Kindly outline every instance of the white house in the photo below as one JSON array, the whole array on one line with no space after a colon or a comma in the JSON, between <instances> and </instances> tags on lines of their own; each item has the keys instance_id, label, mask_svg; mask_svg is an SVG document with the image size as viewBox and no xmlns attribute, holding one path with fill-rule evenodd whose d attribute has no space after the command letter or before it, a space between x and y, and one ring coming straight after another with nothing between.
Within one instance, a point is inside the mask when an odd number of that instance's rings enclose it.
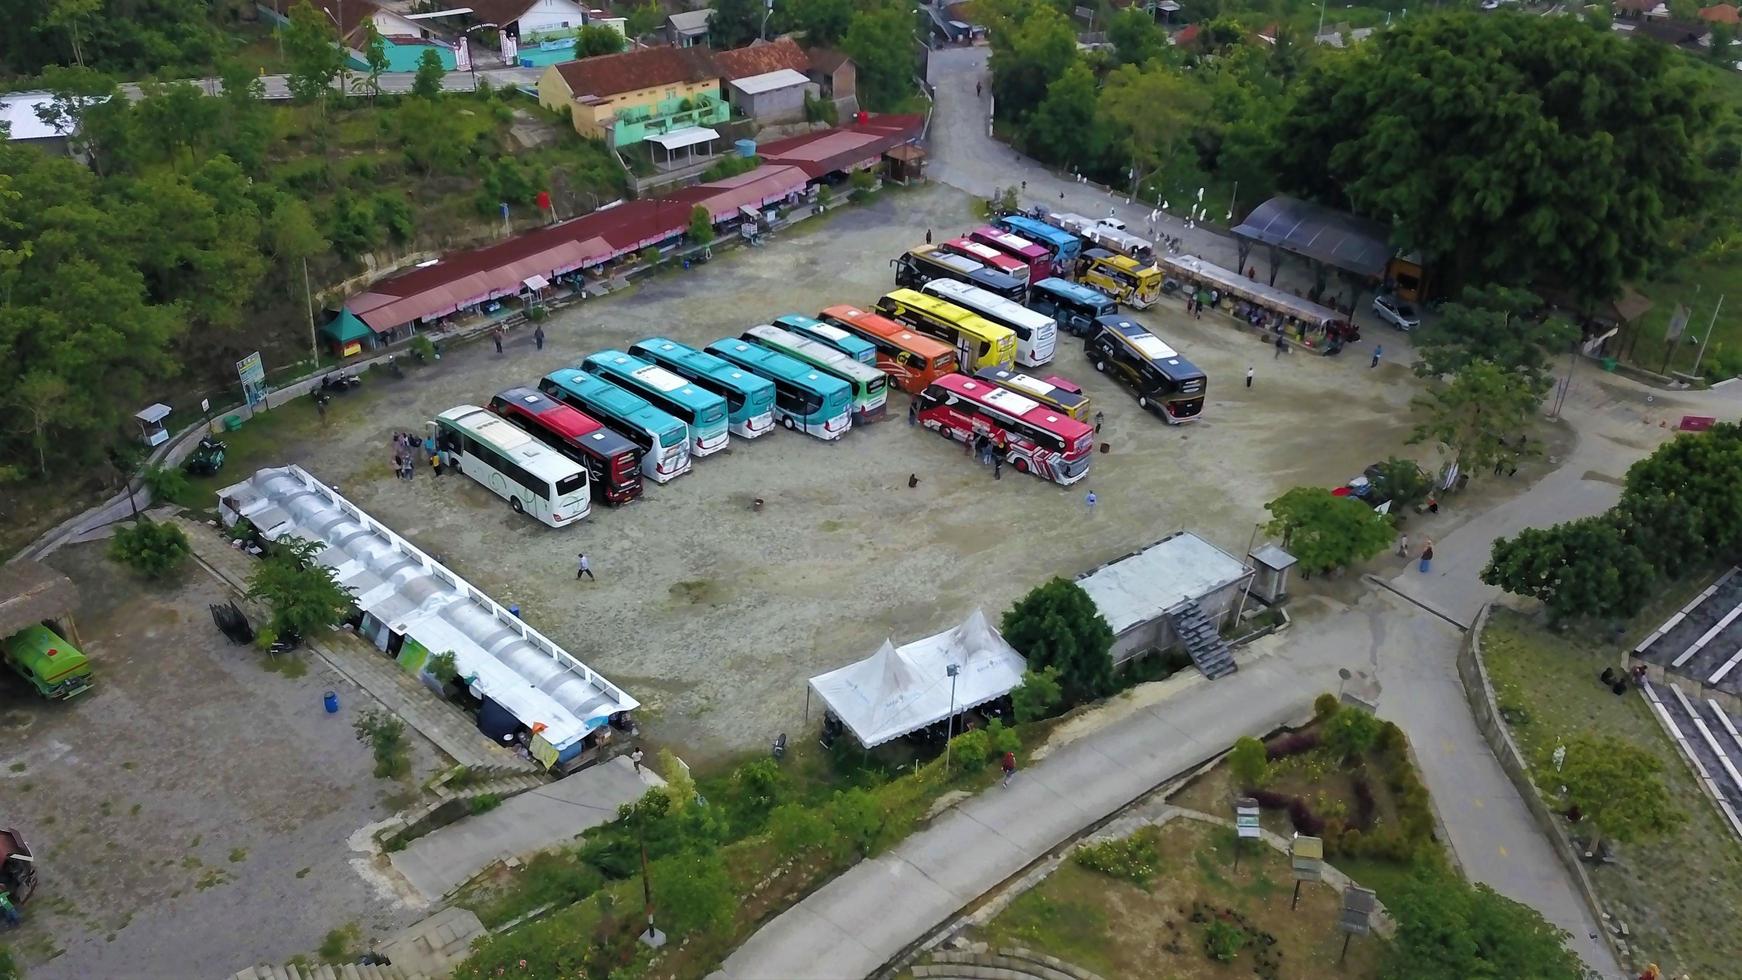
<instances>
[{"instance_id":1,"label":"white house","mask_svg":"<svg viewBox=\"0 0 1742 980\"><path fill-rule=\"evenodd\" d=\"M573 36L589 21L589 11L584 5L573 0L470 0L471 18L479 24L494 24L500 34L517 39L521 44L537 43L542 40Z\"/></svg>"}]
</instances>

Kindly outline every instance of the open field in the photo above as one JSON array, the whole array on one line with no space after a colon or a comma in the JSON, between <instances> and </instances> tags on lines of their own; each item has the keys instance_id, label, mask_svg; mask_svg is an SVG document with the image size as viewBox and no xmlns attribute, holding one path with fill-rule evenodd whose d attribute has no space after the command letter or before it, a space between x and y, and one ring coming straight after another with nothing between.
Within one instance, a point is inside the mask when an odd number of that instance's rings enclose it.
<instances>
[{"instance_id":1,"label":"open field","mask_svg":"<svg viewBox=\"0 0 1742 980\"><path fill-rule=\"evenodd\" d=\"M869 654L886 636L903 640L957 624L978 604L995 618L1019 594L1052 575L1070 576L1185 526L1232 552L1242 554L1267 501L1298 483L1336 485L1404 442L1405 407L1418 382L1399 364L1369 370L1363 357L1273 359L1263 342L1218 323L1186 320L1170 302L1142 316L1211 375L1204 421L1174 428L1140 412L1129 395L1091 373L1075 339L1062 338L1053 370L1080 382L1108 416L1102 439L1111 445L1082 483L1063 489L1010 471L1000 483L941 438L903 425L906 398L893 398L889 419L830 445L782 431L697 462L696 470L620 511L598 509L585 525L557 532L520 517L474 482L421 474L409 485L389 476L390 432L413 428L456 403L477 403L593 351L660 334L700 345L789 311L810 313L839 300L869 304L893 286L888 260L925 236L970 227L970 199L945 187L884 194L869 206L847 209L761 248L734 252L694 271L657 276L632 292L567 310L546 323L547 347L536 352L526 328L511 336L504 356L485 344L449 352L437 367L413 370L404 381L370 379L361 392L335 400L324 431L304 404L291 406L266 455L237 458L225 477L239 480L252 465L298 462L503 601L519 603L530 621L644 701L651 735L705 764L802 725L805 677ZM572 561L584 548L600 581L575 584ZM1238 382L1248 362L1259 368L1255 389ZM1081 501L1091 488L1101 500L1092 518Z\"/></svg>"}]
</instances>

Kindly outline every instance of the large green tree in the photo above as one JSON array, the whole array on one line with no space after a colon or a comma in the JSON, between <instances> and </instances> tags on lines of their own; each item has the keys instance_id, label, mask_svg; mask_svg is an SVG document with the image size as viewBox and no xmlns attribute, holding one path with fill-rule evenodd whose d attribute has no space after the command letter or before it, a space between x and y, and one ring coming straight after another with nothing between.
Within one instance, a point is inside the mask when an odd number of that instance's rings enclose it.
<instances>
[{"instance_id":1,"label":"large green tree","mask_svg":"<svg viewBox=\"0 0 1742 980\"><path fill-rule=\"evenodd\" d=\"M1729 563L1742 557L1742 456L1742 425L1721 423L1704 433L1680 435L1633 465L1627 472L1619 510L1644 552L1672 575L1693 565L1714 558Z\"/></svg>"},{"instance_id":2,"label":"large green tree","mask_svg":"<svg viewBox=\"0 0 1742 980\"><path fill-rule=\"evenodd\" d=\"M1127 64L1109 74L1099 96L1099 112L1114 133L1123 160L1127 161L1139 187L1158 170L1169 168L1186 147L1191 130L1207 110L1211 101L1195 81L1163 62L1151 62L1141 68Z\"/></svg>"},{"instance_id":3,"label":"large green tree","mask_svg":"<svg viewBox=\"0 0 1742 980\"><path fill-rule=\"evenodd\" d=\"M1398 928L1383 954L1380 980L1474 980L1478 978L1531 978L1535 980L1582 980L1585 975L1578 957L1564 946L1568 935L1545 920L1538 911L1499 895L1486 885L1472 885L1451 872L1424 866L1409 880L1386 894L1386 906Z\"/></svg>"},{"instance_id":4,"label":"large green tree","mask_svg":"<svg viewBox=\"0 0 1742 980\"><path fill-rule=\"evenodd\" d=\"M793 0L786 12L786 21L790 27L803 32L807 43L815 45L837 45L850 28L855 11L853 0Z\"/></svg>"},{"instance_id":5,"label":"large green tree","mask_svg":"<svg viewBox=\"0 0 1742 980\"><path fill-rule=\"evenodd\" d=\"M326 546L322 543L293 538L278 540L250 576L247 597L265 604L271 612L269 628L281 637L293 632L308 640L338 623L355 602L351 590L337 580L332 570L316 561L316 557Z\"/></svg>"},{"instance_id":6,"label":"large green tree","mask_svg":"<svg viewBox=\"0 0 1742 980\"><path fill-rule=\"evenodd\" d=\"M1166 37L1157 25L1151 13L1139 6L1134 5L1117 12L1108 22L1107 35L1120 62L1129 65L1143 65L1153 58L1166 54L1169 45Z\"/></svg>"},{"instance_id":7,"label":"large green tree","mask_svg":"<svg viewBox=\"0 0 1742 980\"><path fill-rule=\"evenodd\" d=\"M871 110L886 111L896 107L912 93L916 64L915 19L910 9L899 0L868 0L853 17L840 46L856 62L858 95L862 104Z\"/></svg>"},{"instance_id":8,"label":"large green tree","mask_svg":"<svg viewBox=\"0 0 1742 980\"><path fill-rule=\"evenodd\" d=\"M1026 148L1036 157L1051 163L1087 171L1096 169L1106 151L1106 135L1098 116L1096 87L1093 75L1083 63L1074 63L1048 87L1045 98L1028 118L1025 133Z\"/></svg>"},{"instance_id":9,"label":"large green tree","mask_svg":"<svg viewBox=\"0 0 1742 980\"><path fill-rule=\"evenodd\" d=\"M1066 17L1054 6L1034 0L1003 0L986 6L992 24L990 65L998 118L1021 122L1041 104L1051 86L1079 61L1075 33Z\"/></svg>"},{"instance_id":10,"label":"large green tree","mask_svg":"<svg viewBox=\"0 0 1742 980\"><path fill-rule=\"evenodd\" d=\"M1528 378L1482 359L1465 364L1454 374L1411 402L1418 420L1410 442L1432 442L1467 475L1476 475L1503 461L1511 461L1528 447L1519 445L1519 434L1527 432L1536 414L1542 393Z\"/></svg>"},{"instance_id":11,"label":"large green tree","mask_svg":"<svg viewBox=\"0 0 1742 980\"><path fill-rule=\"evenodd\" d=\"M1552 772L1546 778L1565 787L1567 800L1579 809L1583 820L1594 829L1588 848L1594 853L1605 836L1626 843L1662 836L1682 826L1688 816L1667 792L1660 778L1663 764L1656 755L1617 737L1582 734L1567 740L1565 759L1558 772Z\"/></svg>"},{"instance_id":12,"label":"large green tree","mask_svg":"<svg viewBox=\"0 0 1742 980\"><path fill-rule=\"evenodd\" d=\"M1002 617L1001 630L1006 641L1026 658L1030 671L1058 670L1057 679L1066 700L1075 704L1101 695L1110 690L1114 671L1110 654L1113 632L1091 598L1077 584L1056 577L1022 597Z\"/></svg>"},{"instance_id":13,"label":"large green tree","mask_svg":"<svg viewBox=\"0 0 1742 980\"><path fill-rule=\"evenodd\" d=\"M1632 542L1612 515L1602 515L1559 524L1547 529L1527 528L1515 536L1494 541L1491 559L1481 574L1483 581L1513 594L1539 599L1556 619L1575 616L1626 617L1638 612L1651 597L1658 572L1644 552Z\"/></svg>"},{"instance_id":14,"label":"large green tree","mask_svg":"<svg viewBox=\"0 0 1742 980\"><path fill-rule=\"evenodd\" d=\"M588 24L583 26L577 35L573 54L575 58L579 59L621 52L627 45L627 38L614 28L607 25Z\"/></svg>"},{"instance_id":15,"label":"large green tree","mask_svg":"<svg viewBox=\"0 0 1742 980\"><path fill-rule=\"evenodd\" d=\"M1568 352L1578 337L1578 329L1563 317L1538 315L1542 302L1529 291L1498 286L1465 288L1459 300L1445 304L1439 317L1427 321L1413 339L1418 356L1415 371L1423 377L1451 376L1474 361L1484 360L1525 377L1536 390L1544 392L1550 385L1550 358Z\"/></svg>"},{"instance_id":16,"label":"large green tree","mask_svg":"<svg viewBox=\"0 0 1742 980\"><path fill-rule=\"evenodd\" d=\"M345 52L339 43L336 28L326 14L305 0L300 0L291 10L289 20L279 30L287 65L286 84L293 98L300 103L324 103L344 65Z\"/></svg>"},{"instance_id":17,"label":"large green tree","mask_svg":"<svg viewBox=\"0 0 1742 980\"><path fill-rule=\"evenodd\" d=\"M1708 208L1712 189L1703 165L1703 142L1721 110L1681 53L1666 45L1639 44L1573 19L1457 11L1412 16L1384 30L1349 54L1322 59L1307 72L1281 131L1279 169L1291 190L1385 220L1399 245L1423 251L1443 284L1544 282L1566 288L1585 301L1617 296L1623 280L1646 273L1664 257L1676 221Z\"/></svg>"},{"instance_id":18,"label":"large green tree","mask_svg":"<svg viewBox=\"0 0 1742 980\"><path fill-rule=\"evenodd\" d=\"M1273 515L1266 527L1267 533L1281 537L1284 544L1297 559L1303 573L1316 574L1345 566L1374 556L1385 550L1394 539L1394 531L1387 518L1353 497L1335 495L1321 487L1296 487L1264 506Z\"/></svg>"},{"instance_id":19,"label":"large green tree","mask_svg":"<svg viewBox=\"0 0 1742 980\"><path fill-rule=\"evenodd\" d=\"M712 47L723 50L742 47L758 37L765 11L763 3L758 0L713 0L710 4L713 10L708 26L708 33Z\"/></svg>"}]
</instances>

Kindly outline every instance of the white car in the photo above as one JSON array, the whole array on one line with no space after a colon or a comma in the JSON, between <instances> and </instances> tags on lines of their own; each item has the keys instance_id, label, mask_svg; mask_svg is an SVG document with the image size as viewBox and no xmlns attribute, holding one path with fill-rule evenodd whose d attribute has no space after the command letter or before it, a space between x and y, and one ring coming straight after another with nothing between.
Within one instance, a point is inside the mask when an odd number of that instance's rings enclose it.
<instances>
[{"instance_id":1,"label":"white car","mask_svg":"<svg viewBox=\"0 0 1742 980\"><path fill-rule=\"evenodd\" d=\"M1400 301L1393 297L1381 295L1374 298L1372 302L1372 309L1375 315L1400 330L1411 331L1420 325L1420 317L1418 312L1412 305Z\"/></svg>"}]
</instances>

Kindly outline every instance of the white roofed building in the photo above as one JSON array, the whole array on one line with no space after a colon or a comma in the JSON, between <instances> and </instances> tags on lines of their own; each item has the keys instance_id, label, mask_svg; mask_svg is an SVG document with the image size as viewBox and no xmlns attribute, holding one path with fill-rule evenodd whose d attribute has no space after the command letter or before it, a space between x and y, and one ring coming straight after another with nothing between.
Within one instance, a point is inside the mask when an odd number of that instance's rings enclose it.
<instances>
[{"instance_id":1,"label":"white roofed building","mask_svg":"<svg viewBox=\"0 0 1742 980\"><path fill-rule=\"evenodd\" d=\"M1190 531L1180 531L1142 549L1106 563L1078 577L1076 583L1089 595L1115 634L1111 655L1116 666L1147 651L1171 649L1183 640L1177 621L1195 605L1197 616L1216 628L1229 620L1253 570L1248 565Z\"/></svg>"}]
</instances>

